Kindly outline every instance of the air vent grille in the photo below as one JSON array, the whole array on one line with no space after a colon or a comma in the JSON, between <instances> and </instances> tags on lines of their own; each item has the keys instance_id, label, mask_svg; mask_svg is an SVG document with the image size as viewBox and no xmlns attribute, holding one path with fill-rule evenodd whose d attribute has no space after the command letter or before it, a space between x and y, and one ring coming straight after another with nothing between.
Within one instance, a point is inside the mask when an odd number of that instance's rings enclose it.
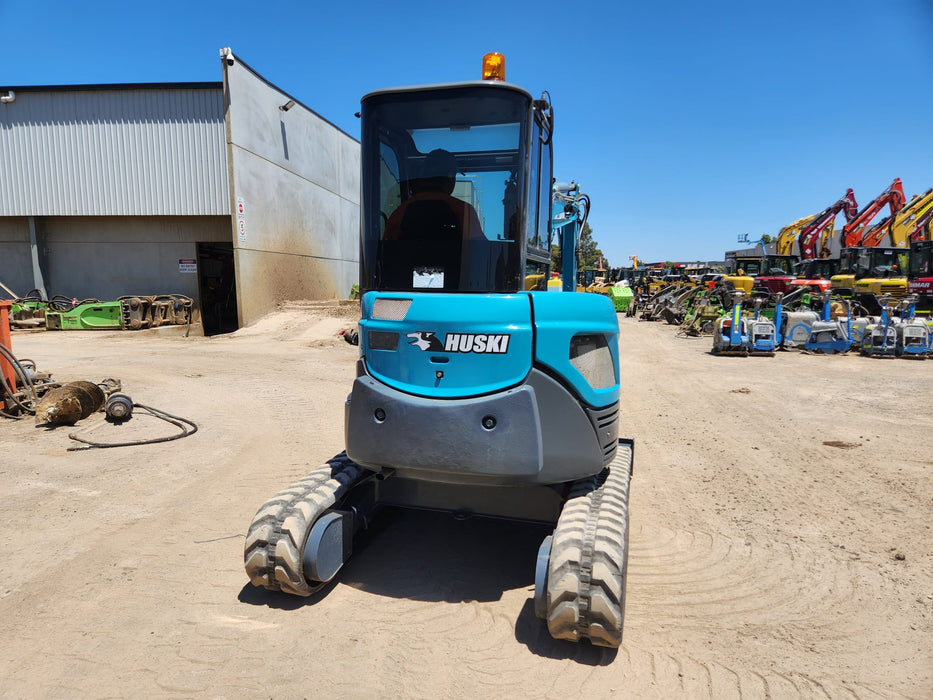
<instances>
[{"instance_id":1,"label":"air vent grille","mask_svg":"<svg viewBox=\"0 0 933 700\"><path fill-rule=\"evenodd\" d=\"M372 315L373 319L391 320L399 321L404 320L413 299L390 298L379 298L374 301Z\"/></svg>"}]
</instances>

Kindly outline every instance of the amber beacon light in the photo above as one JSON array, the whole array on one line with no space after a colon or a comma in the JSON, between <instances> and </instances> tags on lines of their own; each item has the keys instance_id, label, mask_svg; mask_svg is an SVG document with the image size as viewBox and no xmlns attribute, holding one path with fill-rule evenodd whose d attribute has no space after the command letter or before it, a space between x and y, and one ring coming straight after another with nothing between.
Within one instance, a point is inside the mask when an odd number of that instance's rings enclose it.
<instances>
[{"instance_id":1,"label":"amber beacon light","mask_svg":"<svg viewBox=\"0 0 933 700\"><path fill-rule=\"evenodd\" d=\"M484 54L483 63L482 80L505 81L505 57L501 54L497 52Z\"/></svg>"}]
</instances>

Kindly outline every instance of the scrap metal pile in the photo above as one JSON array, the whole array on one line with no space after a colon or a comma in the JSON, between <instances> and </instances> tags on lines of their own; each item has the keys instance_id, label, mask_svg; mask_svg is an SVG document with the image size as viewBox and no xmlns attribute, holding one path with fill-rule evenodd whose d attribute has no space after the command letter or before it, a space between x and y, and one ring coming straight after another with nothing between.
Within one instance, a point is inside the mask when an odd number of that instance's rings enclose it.
<instances>
[{"instance_id":1,"label":"scrap metal pile","mask_svg":"<svg viewBox=\"0 0 933 700\"><path fill-rule=\"evenodd\" d=\"M137 439L126 439L116 442L99 442L71 432L68 437L80 445L68 447L68 451L143 445L169 441L194 434L199 429L193 421L135 402L121 391L122 387L120 380L109 378L96 382L80 380L63 383L54 380L49 372L40 372L34 360L16 358L12 351L10 324L10 311L14 303L8 300L0 300L0 416L12 419L21 419L33 416L37 426L72 426L96 414L103 413L107 422L119 424L129 420L135 409L142 409L144 413L180 428L178 432L170 435L144 436ZM104 423L99 422L87 429L94 429Z\"/></svg>"},{"instance_id":2,"label":"scrap metal pile","mask_svg":"<svg viewBox=\"0 0 933 700\"><path fill-rule=\"evenodd\" d=\"M111 397L120 397L121 381L111 378L106 378L97 383L81 380L63 383L53 379L51 373L39 371L34 360L15 358L9 346L9 340L0 338L0 416L11 418L34 416L37 425L73 425L99 411L104 410Z\"/></svg>"}]
</instances>

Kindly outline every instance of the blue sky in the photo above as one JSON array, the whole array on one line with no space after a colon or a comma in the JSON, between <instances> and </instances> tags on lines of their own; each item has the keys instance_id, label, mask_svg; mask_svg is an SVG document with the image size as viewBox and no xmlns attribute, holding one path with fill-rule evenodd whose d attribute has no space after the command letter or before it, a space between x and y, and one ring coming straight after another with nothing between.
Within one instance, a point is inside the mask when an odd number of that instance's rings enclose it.
<instances>
[{"instance_id":1,"label":"blue sky","mask_svg":"<svg viewBox=\"0 0 933 700\"><path fill-rule=\"evenodd\" d=\"M577 181L591 198L593 234L612 265L628 265L630 254L649 261L719 259L747 232L752 241L833 203L851 186L861 208L900 176L908 197L933 187L933 0L696 0L589 2L388 2L182 2L171 0L149 3L0 0L0 87L71 84L220 81L219 48L227 46L265 78L356 138L360 133L356 113L362 94L385 87L478 79L483 53L496 50L506 55L508 80L536 95L547 89L555 108L555 177Z\"/></svg>"}]
</instances>

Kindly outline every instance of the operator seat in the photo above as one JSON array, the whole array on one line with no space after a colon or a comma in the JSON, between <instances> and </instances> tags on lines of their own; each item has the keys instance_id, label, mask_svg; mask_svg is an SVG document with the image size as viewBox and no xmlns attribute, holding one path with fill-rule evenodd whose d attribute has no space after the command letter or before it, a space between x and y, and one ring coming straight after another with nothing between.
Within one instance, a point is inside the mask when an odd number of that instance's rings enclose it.
<instances>
[{"instance_id":1,"label":"operator seat","mask_svg":"<svg viewBox=\"0 0 933 700\"><path fill-rule=\"evenodd\" d=\"M452 196L456 178L456 161L450 153L439 148L427 155L421 177L411 181L412 194L387 221L382 258L383 280L395 287L411 287L415 268L439 268L443 270L445 290L459 290L465 225L476 226L476 213L472 206Z\"/></svg>"},{"instance_id":2,"label":"operator seat","mask_svg":"<svg viewBox=\"0 0 933 700\"><path fill-rule=\"evenodd\" d=\"M427 200L412 200L406 208L400 226L399 240L406 241L442 242L459 246L462 242L463 236L463 229L450 205L446 201L429 199Z\"/></svg>"},{"instance_id":3,"label":"operator seat","mask_svg":"<svg viewBox=\"0 0 933 700\"><path fill-rule=\"evenodd\" d=\"M424 269L433 270L439 269L443 271L443 290L459 290L460 279L463 231L454 212L446 202L438 200L411 200L406 207L399 226L397 238L382 240L382 278L391 288L402 289L412 288L415 271Z\"/></svg>"}]
</instances>

